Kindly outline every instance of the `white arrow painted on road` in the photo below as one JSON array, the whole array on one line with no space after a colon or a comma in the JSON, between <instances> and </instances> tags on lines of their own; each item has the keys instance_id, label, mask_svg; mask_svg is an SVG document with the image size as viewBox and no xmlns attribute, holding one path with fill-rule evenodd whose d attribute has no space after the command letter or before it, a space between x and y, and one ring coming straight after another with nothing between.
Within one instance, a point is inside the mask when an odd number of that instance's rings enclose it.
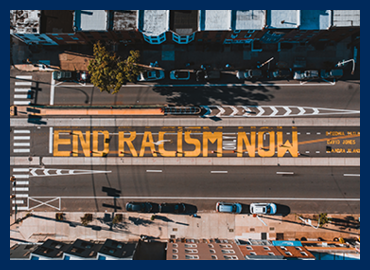
<instances>
[{"instance_id":1,"label":"white arrow painted on road","mask_svg":"<svg viewBox=\"0 0 370 270\"><path fill-rule=\"evenodd\" d=\"M305 110L301 107L296 107L301 111L297 114L299 115L303 115L305 112Z\"/></svg>"},{"instance_id":2,"label":"white arrow painted on road","mask_svg":"<svg viewBox=\"0 0 370 270\"><path fill-rule=\"evenodd\" d=\"M313 113L312 114L314 115L319 113L319 110L315 108L311 108L313 109Z\"/></svg>"},{"instance_id":3,"label":"white arrow painted on road","mask_svg":"<svg viewBox=\"0 0 370 270\"><path fill-rule=\"evenodd\" d=\"M229 116L233 116L236 115L239 111L236 107L232 106L228 106L233 110L233 113Z\"/></svg>"},{"instance_id":4,"label":"white arrow painted on road","mask_svg":"<svg viewBox=\"0 0 370 270\"><path fill-rule=\"evenodd\" d=\"M273 113L269 116L275 116L276 115L278 111L274 106L270 106L270 107L273 111Z\"/></svg>"},{"instance_id":5,"label":"white arrow painted on road","mask_svg":"<svg viewBox=\"0 0 370 270\"><path fill-rule=\"evenodd\" d=\"M246 117L244 116L249 117L250 117L252 112L251 109L246 106L241 106L245 111L245 113L241 116Z\"/></svg>"},{"instance_id":6,"label":"white arrow painted on road","mask_svg":"<svg viewBox=\"0 0 370 270\"><path fill-rule=\"evenodd\" d=\"M265 111L262 107L258 106L256 107L260 112L255 116L257 117L262 115Z\"/></svg>"},{"instance_id":7,"label":"white arrow painted on road","mask_svg":"<svg viewBox=\"0 0 370 270\"><path fill-rule=\"evenodd\" d=\"M283 107L286 111L286 113L282 116L286 116L289 115L292 111L288 108L290 107Z\"/></svg>"},{"instance_id":8,"label":"white arrow painted on road","mask_svg":"<svg viewBox=\"0 0 370 270\"><path fill-rule=\"evenodd\" d=\"M216 106L219 110L220 111L216 116L216 117L220 117L222 113L223 114L225 112L225 108L224 110L221 106L216 105Z\"/></svg>"},{"instance_id":9,"label":"white arrow painted on road","mask_svg":"<svg viewBox=\"0 0 370 270\"><path fill-rule=\"evenodd\" d=\"M113 171L105 171L85 170L80 170L60 169L54 169L50 168L46 169L40 168L30 168L31 172L30 170L31 177L36 177L55 176L59 176L64 175L62 176L73 175L90 174L105 173L110 173ZM37 174L36 171L41 169L43 174ZM52 170L56 170L55 174L51 174L48 172ZM67 171L67 173L64 173L63 175L62 171Z\"/></svg>"}]
</instances>

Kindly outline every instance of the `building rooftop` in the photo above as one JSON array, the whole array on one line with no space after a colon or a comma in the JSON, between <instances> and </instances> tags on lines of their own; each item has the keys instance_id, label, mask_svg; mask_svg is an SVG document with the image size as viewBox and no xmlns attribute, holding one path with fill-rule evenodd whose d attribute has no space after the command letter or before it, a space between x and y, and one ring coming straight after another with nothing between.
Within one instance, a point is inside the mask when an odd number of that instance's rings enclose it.
<instances>
[{"instance_id":1,"label":"building rooftop","mask_svg":"<svg viewBox=\"0 0 370 270\"><path fill-rule=\"evenodd\" d=\"M14 259L18 260L20 259L24 259L28 260L30 258L30 254L40 246L38 244L28 243L20 243L13 245L10 249L10 259Z\"/></svg>"},{"instance_id":2,"label":"building rooftop","mask_svg":"<svg viewBox=\"0 0 370 270\"><path fill-rule=\"evenodd\" d=\"M198 27L199 11L197 10L171 10L170 13L170 29L177 33L179 35L189 35L196 31L197 31Z\"/></svg>"},{"instance_id":3,"label":"building rooftop","mask_svg":"<svg viewBox=\"0 0 370 270\"><path fill-rule=\"evenodd\" d=\"M148 36L157 36L169 30L169 10L139 10L138 23L138 29Z\"/></svg>"},{"instance_id":4,"label":"building rooftop","mask_svg":"<svg viewBox=\"0 0 370 270\"><path fill-rule=\"evenodd\" d=\"M207 31L224 30L231 30L231 11L229 10L200 10L200 17L199 30Z\"/></svg>"},{"instance_id":5,"label":"building rooftop","mask_svg":"<svg viewBox=\"0 0 370 270\"><path fill-rule=\"evenodd\" d=\"M267 28L272 29L291 29L298 28L300 25L300 10L267 10L266 22Z\"/></svg>"},{"instance_id":6,"label":"building rooftop","mask_svg":"<svg viewBox=\"0 0 370 270\"><path fill-rule=\"evenodd\" d=\"M231 27L235 30L262 30L265 25L265 21L266 11L264 10L233 10L232 13L232 20L233 26Z\"/></svg>"},{"instance_id":7,"label":"building rooftop","mask_svg":"<svg viewBox=\"0 0 370 270\"><path fill-rule=\"evenodd\" d=\"M108 14L109 13L104 10L75 10L74 15L74 27L75 25L77 31L107 31L108 29Z\"/></svg>"},{"instance_id":8,"label":"building rooftop","mask_svg":"<svg viewBox=\"0 0 370 270\"><path fill-rule=\"evenodd\" d=\"M73 33L73 11L71 10L42 10L41 12L40 25L40 33Z\"/></svg>"},{"instance_id":9,"label":"building rooftop","mask_svg":"<svg viewBox=\"0 0 370 270\"><path fill-rule=\"evenodd\" d=\"M111 12L112 18L112 30L116 31L125 30L132 30L136 29L137 25L137 15L138 11L134 10L116 10Z\"/></svg>"},{"instance_id":10,"label":"building rooftop","mask_svg":"<svg viewBox=\"0 0 370 270\"><path fill-rule=\"evenodd\" d=\"M39 10L10 10L10 33L13 34L39 34L40 32L40 23L41 11Z\"/></svg>"},{"instance_id":11,"label":"building rooftop","mask_svg":"<svg viewBox=\"0 0 370 270\"><path fill-rule=\"evenodd\" d=\"M360 10L333 10L333 26L336 27L345 27L356 26L360 26Z\"/></svg>"},{"instance_id":12,"label":"building rooftop","mask_svg":"<svg viewBox=\"0 0 370 270\"><path fill-rule=\"evenodd\" d=\"M133 259L136 260L166 260L166 249L165 251L167 244L166 242L148 242L140 240L139 240Z\"/></svg>"},{"instance_id":13,"label":"building rooftop","mask_svg":"<svg viewBox=\"0 0 370 270\"><path fill-rule=\"evenodd\" d=\"M66 255L70 255L79 257L84 258L96 258L97 254L97 253L101 248L103 244L95 243L79 239L77 239L65 252Z\"/></svg>"},{"instance_id":14,"label":"building rooftop","mask_svg":"<svg viewBox=\"0 0 370 270\"><path fill-rule=\"evenodd\" d=\"M331 10L301 10L300 21L301 21L300 30L325 30L330 28L331 26L331 22L332 14Z\"/></svg>"},{"instance_id":15,"label":"building rooftop","mask_svg":"<svg viewBox=\"0 0 370 270\"><path fill-rule=\"evenodd\" d=\"M71 245L72 244L68 244L51 239L49 239L46 241L40 246L35 250L31 253L34 255L38 255L50 258L54 258L61 259L63 258L63 252L65 252Z\"/></svg>"},{"instance_id":16,"label":"building rooftop","mask_svg":"<svg viewBox=\"0 0 370 270\"><path fill-rule=\"evenodd\" d=\"M107 239L104 243L101 248L98 252L101 254L117 258L132 258L135 252L136 247L137 243L135 242L126 243L109 239Z\"/></svg>"}]
</instances>

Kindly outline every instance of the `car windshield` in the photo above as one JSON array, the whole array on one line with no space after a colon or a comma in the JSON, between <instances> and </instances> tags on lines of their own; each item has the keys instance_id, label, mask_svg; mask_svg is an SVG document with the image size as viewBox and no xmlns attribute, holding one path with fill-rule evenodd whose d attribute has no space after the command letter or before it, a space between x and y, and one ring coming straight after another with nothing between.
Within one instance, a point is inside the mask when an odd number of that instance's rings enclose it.
<instances>
[{"instance_id":1,"label":"car windshield","mask_svg":"<svg viewBox=\"0 0 370 270\"><path fill-rule=\"evenodd\" d=\"M237 206L235 205L232 206L232 211L235 212L236 212L237 208Z\"/></svg>"},{"instance_id":2,"label":"car windshield","mask_svg":"<svg viewBox=\"0 0 370 270\"><path fill-rule=\"evenodd\" d=\"M176 72L175 75L176 78L187 78L188 74L187 72Z\"/></svg>"}]
</instances>

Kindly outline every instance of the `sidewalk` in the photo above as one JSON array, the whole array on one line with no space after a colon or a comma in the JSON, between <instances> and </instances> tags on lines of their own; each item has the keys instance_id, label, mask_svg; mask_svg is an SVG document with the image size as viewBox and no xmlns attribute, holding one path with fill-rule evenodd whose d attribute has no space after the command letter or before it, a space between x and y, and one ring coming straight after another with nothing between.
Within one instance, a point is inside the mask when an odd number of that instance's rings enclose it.
<instances>
[{"instance_id":1,"label":"sidewalk","mask_svg":"<svg viewBox=\"0 0 370 270\"><path fill-rule=\"evenodd\" d=\"M358 219L360 215L327 215L336 219L337 225L325 224L322 228L316 229L302 223L294 213L285 217L279 216L260 216L266 226L257 218L247 214L240 215L198 212L196 217L189 215L157 214L155 219L151 220L152 214L130 213L124 212L122 222L112 225L112 213L108 212L93 213L93 221L86 226L82 226L80 218L86 213L82 212L65 213L65 221L55 221L55 212L33 212L31 216L26 218L18 224L14 224L14 215L10 217L10 246L20 242L33 242L44 241L49 238L62 241L72 241L78 238L88 240L104 240L108 238L125 241L130 240L138 240L141 234L164 240L171 238L192 238L196 239L209 238L224 238L228 239L243 238L262 239L262 233L266 233L267 240L295 240L303 237L309 240L316 240L320 237L324 240L331 241L335 238L354 239L360 238L360 232ZM317 217L312 215L303 215L304 219L312 218L312 225L317 226ZM25 217L26 212L18 213L18 218ZM346 223L348 219L350 223Z\"/></svg>"}]
</instances>

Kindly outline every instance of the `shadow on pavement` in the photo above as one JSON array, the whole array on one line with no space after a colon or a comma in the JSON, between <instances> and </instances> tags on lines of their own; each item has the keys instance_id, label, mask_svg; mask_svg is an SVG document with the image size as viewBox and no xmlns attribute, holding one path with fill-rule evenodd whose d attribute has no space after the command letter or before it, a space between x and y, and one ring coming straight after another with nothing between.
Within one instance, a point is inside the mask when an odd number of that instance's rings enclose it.
<instances>
[{"instance_id":1,"label":"shadow on pavement","mask_svg":"<svg viewBox=\"0 0 370 270\"><path fill-rule=\"evenodd\" d=\"M289 207L285 205L280 204L276 204L277 208L277 212L276 215L282 215L284 217L290 214L291 212L290 207Z\"/></svg>"},{"instance_id":2,"label":"shadow on pavement","mask_svg":"<svg viewBox=\"0 0 370 270\"><path fill-rule=\"evenodd\" d=\"M140 218L133 217L129 217L129 221L133 223L135 225L140 225L147 226L153 223L152 221Z\"/></svg>"}]
</instances>

